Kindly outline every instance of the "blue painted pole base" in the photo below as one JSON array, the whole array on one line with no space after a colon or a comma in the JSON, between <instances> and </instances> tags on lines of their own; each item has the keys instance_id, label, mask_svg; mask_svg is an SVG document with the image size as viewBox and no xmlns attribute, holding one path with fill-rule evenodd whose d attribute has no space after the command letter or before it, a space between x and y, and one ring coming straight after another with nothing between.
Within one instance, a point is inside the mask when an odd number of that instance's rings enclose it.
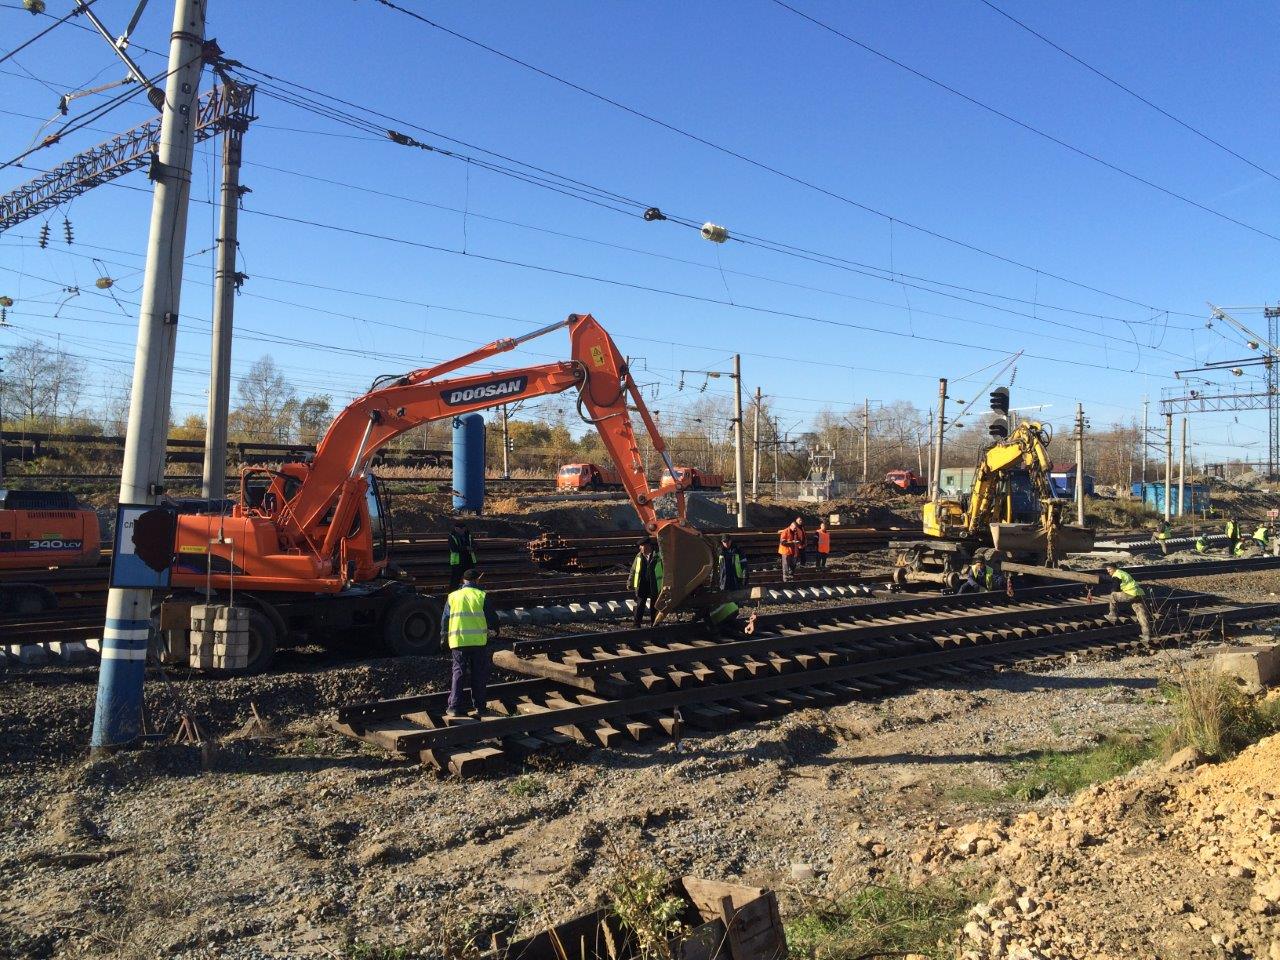
<instances>
[{"instance_id":1,"label":"blue painted pole base","mask_svg":"<svg viewBox=\"0 0 1280 960\"><path fill-rule=\"evenodd\" d=\"M101 754L132 744L141 735L142 699L146 662L151 625L150 620L108 618L105 623L101 657L100 673L91 746L91 754Z\"/></svg>"}]
</instances>

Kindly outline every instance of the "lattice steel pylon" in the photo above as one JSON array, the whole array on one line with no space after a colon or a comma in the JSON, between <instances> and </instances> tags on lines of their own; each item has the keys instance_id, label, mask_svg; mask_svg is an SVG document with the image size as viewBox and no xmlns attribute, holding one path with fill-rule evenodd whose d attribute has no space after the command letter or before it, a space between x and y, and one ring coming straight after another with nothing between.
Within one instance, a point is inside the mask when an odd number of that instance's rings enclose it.
<instances>
[{"instance_id":1,"label":"lattice steel pylon","mask_svg":"<svg viewBox=\"0 0 1280 960\"><path fill-rule=\"evenodd\" d=\"M159 142L161 120L157 117L80 154L0 197L0 233L88 191L92 188L150 164ZM201 96L197 104L196 143L202 142L229 128L242 128L252 120L255 86L225 81Z\"/></svg>"}]
</instances>

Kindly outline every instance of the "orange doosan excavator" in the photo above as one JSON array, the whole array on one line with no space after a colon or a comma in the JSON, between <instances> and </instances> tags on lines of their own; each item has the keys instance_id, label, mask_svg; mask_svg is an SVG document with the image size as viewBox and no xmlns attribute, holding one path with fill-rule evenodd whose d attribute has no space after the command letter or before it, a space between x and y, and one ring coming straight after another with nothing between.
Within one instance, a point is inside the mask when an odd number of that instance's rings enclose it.
<instances>
[{"instance_id":1,"label":"orange doosan excavator","mask_svg":"<svg viewBox=\"0 0 1280 960\"><path fill-rule=\"evenodd\" d=\"M214 602L234 602L249 609L249 672L265 668L279 643L304 635L353 628L375 635L391 653L420 654L437 650L441 603L387 576L388 559L382 502L369 462L382 445L421 424L532 397L576 390L579 414L596 428L646 531L657 539L665 564L657 605L659 613L711 601L714 566L713 550L685 521L684 481L678 477L625 361L606 332L591 315L577 315L514 339L501 339L454 360L401 375L382 378L338 415L309 462L284 464L277 471L251 467L241 472L241 500L228 515L180 515L172 592L161 607L161 628L185 629L191 603L203 603L211 590ZM563 362L442 379L449 374L562 327L569 328L572 358ZM657 485L650 488L629 411L636 411L668 471ZM659 520L654 500L667 494L676 495L677 518Z\"/></svg>"},{"instance_id":2,"label":"orange doosan excavator","mask_svg":"<svg viewBox=\"0 0 1280 960\"><path fill-rule=\"evenodd\" d=\"M56 595L43 584L22 582L22 572L58 567L94 566L101 557L99 522L95 510L79 503L73 493L0 489L0 570L6 574L0 582L0 612L27 614L53 608L57 603Z\"/></svg>"}]
</instances>

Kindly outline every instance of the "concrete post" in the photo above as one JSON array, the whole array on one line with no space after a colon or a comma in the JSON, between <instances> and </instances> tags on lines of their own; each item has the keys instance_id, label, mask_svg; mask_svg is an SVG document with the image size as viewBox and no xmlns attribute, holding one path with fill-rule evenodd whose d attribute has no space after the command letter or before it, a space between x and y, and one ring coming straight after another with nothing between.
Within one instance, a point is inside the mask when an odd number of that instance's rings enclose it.
<instances>
[{"instance_id":1,"label":"concrete post","mask_svg":"<svg viewBox=\"0 0 1280 960\"><path fill-rule=\"evenodd\" d=\"M1181 438L1179 462L1178 491L1178 516L1183 516L1187 514L1185 495L1186 481L1187 438L1188 420L1184 415L1181 425Z\"/></svg>"},{"instance_id":2,"label":"concrete post","mask_svg":"<svg viewBox=\"0 0 1280 960\"><path fill-rule=\"evenodd\" d=\"M760 420L762 401L762 395L761 388L757 387L755 398L755 404L753 434L753 454L752 487L751 493L753 502L758 500L758 483L760 464Z\"/></svg>"},{"instance_id":3,"label":"concrete post","mask_svg":"<svg viewBox=\"0 0 1280 960\"><path fill-rule=\"evenodd\" d=\"M161 494L182 277L199 79L201 74L206 0L176 0L157 163L152 174L155 186L140 310L139 328L119 498L122 503L154 503ZM111 589L108 595L91 751L98 754L132 742L140 734L143 683L151 624L151 590Z\"/></svg>"},{"instance_id":4,"label":"concrete post","mask_svg":"<svg viewBox=\"0 0 1280 960\"><path fill-rule=\"evenodd\" d=\"M1078 403L1077 407L1076 428L1076 473L1075 496L1077 512L1077 524L1084 525L1084 418L1082 404Z\"/></svg>"},{"instance_id":5,"label":"concrete post","mask_svg":"<svg viewBox=\"0 0 1280 960\"><path fill-rule=\"evenodd\" d=\"M869 477L868 445L869 427L869 399L864 399L864 427L862 441L862 480L863 484L868 483Z\"/></svg>"},{"instance_id":6,"label":"concrete post","mask_svg":"<svg viewBox=\"0 0 1280 960\"><path fill-rule=\"evenodd\" d=\"M745 490L745 465L743 425L742 388L740 355L734 354L733 372L735 388L735 412L734 427L735 449L735 485L737 508L737 525L740 529L746 527Z\"/></svg>"},{"instance_id":7,"label":"concrete post","mask_svg":"<svg viewBox=\"0 0 1280 960\"><path fill-rule=\"evenodd\" d=\"M930 498L938 501L941 497L940 486L945 425L945 405L947 397L947 378L939 378L939 394L938 413L936 425L936 437L930 488Z\"/></svg>"},{"instance_id":8,"label":"concrete post","mask_svg":"<svg viewBox=\"0 0 1280 960\"><path fill-rule=\"evenodd\" d=\"M1143 422L1141 446L1141 482L1143 486L1143 496L1145 499L1145 485L1147 481L1147 466L1148 452L1147 447L1149 435L1148 420L1148 413L1149 401L1144 398L1143 405Z\"/></svg>"},{"instance_id":9,"label":"concrete post","mask_svg":"<svg viewBox=\"0 0 1280 960\"><path fill-rule=\"evenodd\" d=\"M211 367L201 496L208 499L219 499L225 497L225 483L234 305L239 279L236 271L238 208L241 192L239 181L244 129L229 129L223 135L223 153L217 262L215 277Z\"/></svg>"},{"instance_id":10,"label":"concrete post","mask_svg":"<svg viewBox=\"0 0 1280 960\"><path fill-rule=\"evenodd\" d=\"M1168 412L1165 416L1166 422L1166 445L1164 488L1164 507L1163 516L1165 521L1170 521L1171 515L1172 483L1171 485L1173 459L1172 448L1172 414Z\"/></svg>"},{"instance_id":11,"label":"concrete post","mask_svg":"<svg viewBox=\"0 0 1280 960\"><path fill-rule=\"evenodd\" d=\"M504 404L501 409L502 417L502 475L504 479L510 479L509 456L510 448L508 406Z\"/></svg>"}]
</instances>

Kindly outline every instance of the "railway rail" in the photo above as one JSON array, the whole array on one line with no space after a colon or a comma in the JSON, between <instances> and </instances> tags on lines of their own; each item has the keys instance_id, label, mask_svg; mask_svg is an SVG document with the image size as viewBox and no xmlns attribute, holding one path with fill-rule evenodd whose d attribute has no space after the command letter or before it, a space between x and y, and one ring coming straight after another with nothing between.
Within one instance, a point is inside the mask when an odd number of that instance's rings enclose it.
<instances>
[{"instance_id":1,"label":"railway rail","mask_svg":"<svg viewBox=\"0 0 1280 960\"><path fill-rule=\"evenodd\" d=\"M473 773L532 752L573 741L606 746L663 735L678 736L682 726L718 729L796 709L876 695L888 689L954 679L1001 664L1083 650L1141 646L1131 619L1111 623L1105 616L1107 604L1090 599L1084 584L1056 584L1028 589L1012 599L1000 593L924 597L759 616L752 636L712 641L691 624L646 630L571 635L520 642L494 656L498 666L529 678L491 688L492 710L481 718L458 721L444 717L444 693L354 704L339 709L332 723L341 732L379 746L400 759L416 760L455 774ZM1280 604L1226 604L1207 594L1155 588L1157 644L1240 620L1280 616Z\"/></svg>"}]
</instances>

